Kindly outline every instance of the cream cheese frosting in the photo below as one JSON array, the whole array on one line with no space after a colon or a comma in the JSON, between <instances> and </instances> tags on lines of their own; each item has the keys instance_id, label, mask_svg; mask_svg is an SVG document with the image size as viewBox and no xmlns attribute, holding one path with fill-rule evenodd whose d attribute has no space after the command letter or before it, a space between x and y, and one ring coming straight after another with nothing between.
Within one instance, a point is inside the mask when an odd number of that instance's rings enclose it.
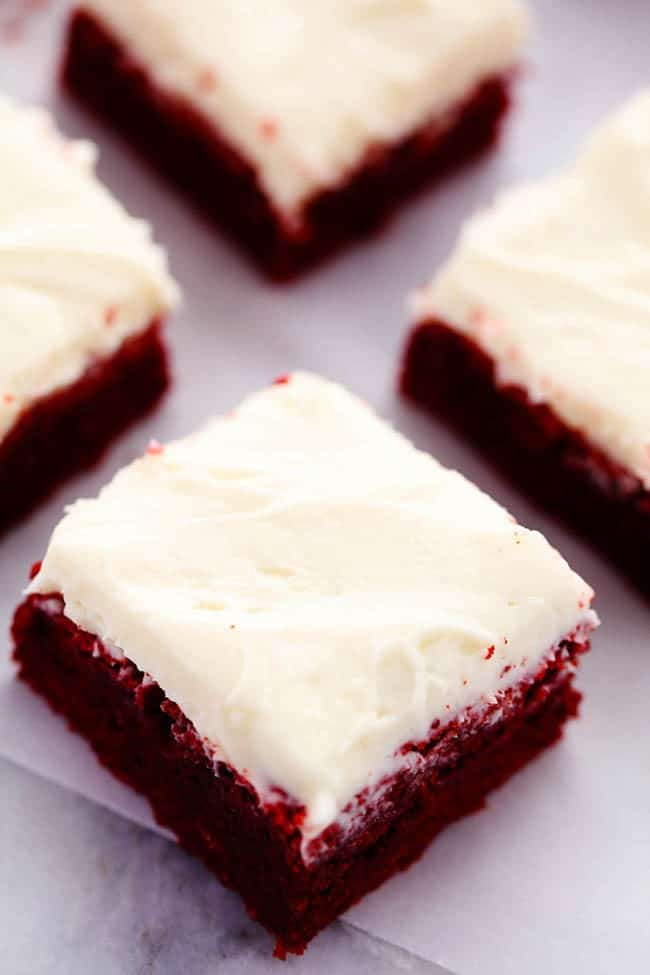
<instances>
[{"instance_id":1,"label":"cream cheese frosting","mask_svg":"<svg viewBox=\"0 0 650 975\"><path fill-rule=\"evenodd\" d=\"M152 242L148 225L131 217L98 181L94 172L96 151L89 142L65 140L57 131L47 111L23 107L0 94L0 349L0 440L7 434L22 412L40 398L77 380L96 358L111 356L126 338L143 330L152 320L167 312L176 300L176 289L167 272L164 254Z\"/></svg>"},{"instance_id":2,"label":"cream cheese frosting","mask_svg":"<svg viewBox=\"0 0 650 975\"><path fill-rule=\"evenodd\" d=\"M223 0L87 0L81 6L101 20L162 89L188 100L256 167L261 184L289 223L299 220L300 206L313 195L342 181L373 145L397 142L432 119L442 118L487 77L509 70L520 57L527 26L526 10L521 0L335 0L247 0L238 4Z\"/></svg>"},{"instance_id":3,"label":"cream cheese frosting","mask_svg":"<svg viewBox=\"0 0 650 975\"><path fill-rule=\"evenodd\" d=\"M450 261L414 299L415 319L438 318L472 338L496 363L498 382L523 387L534 403L547 403L560 418L650 488L650 398L647 391L650 372L650 89L640 93L600 126L571 167L543 182L527 185L505 192L490 209L468 221Z\"/></svg>"},{"instance_id":4,"label":"cream cheese frosting","mask_svg":"<svg viewBox=\"0 0 650 975\"><path fill-rule=\"evenodd\" d=\"M535 672L557 642L570 633L594 625L590 590L540 534L518 526L505 510L456 472L447 470L381 421L367 406L336 385L311 375L299 373L246 400L238 410L183 440L153 450L120 472L96 499L75 502L57 528L30 592L62 594L69 619L124 652L179 705L214 754L245 774L265 800L280 788L306 806L305 837L313 836L334 820L361 789L375 787L402 762L397 750L408 741L425 739L434 719L450 720Z\"/></svg>"}]
</instances>

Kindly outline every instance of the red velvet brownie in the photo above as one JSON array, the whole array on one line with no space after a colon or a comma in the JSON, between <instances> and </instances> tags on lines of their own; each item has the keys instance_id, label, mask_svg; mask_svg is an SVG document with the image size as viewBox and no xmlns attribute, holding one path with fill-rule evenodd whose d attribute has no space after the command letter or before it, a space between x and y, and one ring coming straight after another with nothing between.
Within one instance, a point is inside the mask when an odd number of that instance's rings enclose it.
<instances>
[{"instance_id":1,"label":"red velvet brownie","mask_svg":"<svg viewBox=\"0 0 650 975\"><path fill-rule=\"evenodd\" d=\"M570 168L545 182L509 191L489 210L469 222L450 261L415 298L415 328L408 343L402 376L403 392L469 436L488 456L536 500L580 530L650 596L650 578L645 565L646 543L650 543L650 401L646 393L650 365L650 217L646 206L650 160L650 93L642 93L604 123Z\"/></svg>"},{"instance_id":2,"label":"red velvet brownie","mask_svg":"<svg viewBox=\"0 0 650 975\"><path fill-rule=\"evenodd\" d=\"M159 821L243 898L251 914L276 935L277 953L300 952L319 930L367 892L410 864L446 824L481 806L487 793L560 735L564 721L576 712L575 669L597 619L589 607L593 593L541 536L517 525L507 512L463 478L417 450L343 389L311 375L294 374L184 441L157 447L118 475L97 499L77 502L59 525L13 624L15 655L22 677L88 739L107 768L148 797Z\"/></svg>"},{"instance_id":3,"label":"red velvet brownie","mask_svg":"<svg viewBox=\"0 0 650 975\"><path fill-rule=\"evenodd\" d=\"M94 174L94 150L90 144L63 140L44 111L21 107L0 96L0 120L3 136L0 146L0 416L0 534L67 477L96 460L111 439L156 402L168 384L166 353L161 336L161 320L175 299L175 287L166 273L164 255L152 242L146 225L130 217L99 183Z\"/></svg>"},{"instance_id":4,"label":"red velvet brownie","mask_svg":"<svg viewBox=\"0 0 650 975\"><path fill-rule=\"evenodd\" d=\"M179 186L273 278L290 277L349 241L368 233L408 194L494 144L507 105L513 68L519 60L527 20L520 0L459 0L455 3L403 0L388 4L371 0L287 0L269 5L259 0L242 6L216 0L157 0L84 0L72 17L63 74L66 87L119 128L134 146Z\"/></svg>"}]
</instances>

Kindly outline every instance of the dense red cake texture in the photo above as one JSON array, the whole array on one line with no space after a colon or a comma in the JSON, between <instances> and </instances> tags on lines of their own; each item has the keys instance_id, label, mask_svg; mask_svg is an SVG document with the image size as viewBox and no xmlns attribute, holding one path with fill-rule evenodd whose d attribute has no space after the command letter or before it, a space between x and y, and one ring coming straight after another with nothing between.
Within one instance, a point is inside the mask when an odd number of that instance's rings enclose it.
<instances>
[{"instance_id":1,"label":"dense red cake texture","mask_svg":"<svg viewBox=\"0 0 650 975\"><path fill-rule=\"evenodd\" d=\"M357 796L353 805L302 853L301 830L305 810L278 790L272 804L262 802L252 785L234 769L215 758L176 704L166 698L163 690L126 658L117 659L95 636L80 629L64 615L61 595L30 595L17 610L13 624L14 655L22 678L90 742L104 766L148 798L158 821L173 830L184 848L201 858L222 882L240 893L251 915L276 936L276 956L300 952L323 927L394 873L409 866L445 825L481 807L487 794L560 736L564 721L576 713L579 697L572 684L578 656L590 646L584 636L568 637L552 650L539 671L458 720L434 724L426 741L405 744L403 769L367 795Z\"/></svg>"},{"instance_id":2,"label":"dense red cake texture","mask_svg":"<svg viewBox=\"0 0 650 975\"><path fill-rule=\"evenodd\" d=\"M112 357L98 360L75 382L38 400L22 414L6 436L0 442L0 534L29 512L67 478L96 462L113 439L157 402L169 384L167 357L158 322L153 322L144 332L125 341Z\"/></svg>"},{"instance_id":3,"label":"dense red cake texture","mask_svg":"<svg viewBox=\"0 0 650 975\"><path fill-rule=\"evenodd\" d=\"M408 341L401 378L401 390L413 401L430 410L476 444L490 462L497 466L539 503L583 534L587 541L606 554L646 596L650 596L650 580L646 555L650 541L650 494L633 474L611 460L581 433L567 426L546 403L532 403L524 389L497 383L495 362L476 344L444 322L433 320L418 324Z\"/></svg>"},{"instance_id":4,"label":"dense red cake texture","mask_svg":"<svg viewBox=\"0 0 650 975\"><path fill-rule=\"evenodd\" d=\"M272 279L288 279L332 253L342 245L373 232L403 199L493 145L509 103L510 78L496 77L485 81L457 107L452 122L437 120L395 146L374 149L342 185L319 194L306 205L304 224L298 234L290 229L260 187L254 168L187 101L160 90L128 51L88 12L78 11L72 16L63 71L63 82L71 92L118 128L138 151L196 203L203 214L218 224Z\"/></svg>"}]
</instances>

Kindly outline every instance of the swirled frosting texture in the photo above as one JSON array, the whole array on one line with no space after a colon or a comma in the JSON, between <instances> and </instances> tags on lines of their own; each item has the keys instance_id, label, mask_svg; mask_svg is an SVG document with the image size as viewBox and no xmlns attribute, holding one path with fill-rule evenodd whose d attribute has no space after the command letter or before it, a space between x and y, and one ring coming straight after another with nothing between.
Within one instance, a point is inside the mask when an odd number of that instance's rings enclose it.
<instances>
[{"instance_id":1,"label":"swirled frosting texture","mask_svg":"<svg viewBox=\"0 0 650 975\"><path fill-rule=\"evenodd\" d=\"M289 221L298 219L301 205L316 192L340 183L371 146L398 141L433 118L442 117L486 77L509 70L519 58L526 29L526 14L521 0L279 0L248 0L238 3L220 0L86 0L81 6L98 17L163 89L188 99L256 167L263 187Z\"/></svg>"},{"instance_id":2,"label":"swirled frosting texture","mask_svg":"<svg viewBox=\"0 0 650 975\"><path fill-rule=\"evenodd\" d=\"M95 358L111 355L129 335L135 334L169 309L176 297L176 289L167 273L163 253L152 243L148 225L130 217L94 176L95 148L89 143L63 140L45 110L22 107L0 95L0 367L0 439L7 433L21 413L39 398L77 380Z\"/></svg>"},{"instance_id":3,"label":"swirled frosting texture","mask_svg":"<svg viewBox=\"0 0 650 975\"><path fill-rule=\"evenodd\" d=\"M306 835L313 835L334 819L362 787L372 787L400 764L399 746L426 736L433 720L451 718L536 670L553 645L576 627L592 625L591 591L540 534L517 527L506 511L458 474L445 469L379 420L370 409L338 386L306 374L299 374L249 399L231 417L215 420L199 433L150 453L122 471L96 500L78 500L55 531L32 591L63 593L66 613L75 623L121 649L174 699L217 753L250 778L264 798L278 786L307 806Z\"/></svg>"},{"instance_id":4,"label":"swirled frosting texture","mask_svg":"<svg viewBox=\"0 0 650 975\"><path fill-rule=\"evenodd\" d=\"M438 317L472 338L496 361L499 381L523 387L534 402L548 403L558 415L650 488L650 397L647 390L650 371L650 90L640 93L601 126L571 167L549 180L508 191L487 211L466 224L451 260L415 300L416 318Z\"/></svg>"}]
</instances>

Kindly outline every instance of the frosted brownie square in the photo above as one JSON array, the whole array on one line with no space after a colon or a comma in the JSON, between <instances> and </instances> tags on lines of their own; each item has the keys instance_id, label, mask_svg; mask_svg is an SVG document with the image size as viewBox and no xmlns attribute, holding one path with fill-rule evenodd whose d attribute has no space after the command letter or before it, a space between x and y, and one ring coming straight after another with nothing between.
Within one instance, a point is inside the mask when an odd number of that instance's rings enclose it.
<instances>
[{"instance_id":1,"label":"frosted brownie square","mask_svg":"<svg viewBox=\"0 0 650 975\"><path fill-rule=\"evenodd\" d=\"M425 183L493 144L508 103L512 73L520 58L528 19L522 0L352 0L282 0L271 4L258 0L238 5L220 0L85 0L72 15L63 77L69 89L113 123L161 171L179 185L272 276L285 279L350 240L373 229L400 200Z\"/></svg>"},{"instance_id":2,"label":"frosted brownie square","mask_svg":"<svg viewBox=\"0 0 650 975\"><path fill-rule=\"evenodd\" d=\"M92 500L78 501L59 525L12 628L20 674L90 741L104 765L147 796L158 819L245 900L248 910L277 937L277 953L300 952L314 935L356 900L417 858L443 826L482 804L487 793L560 735L564 721L576 712L575 668L597 620L590 608L592 592L540 534L518 526L506 511L470 483L415 448L342 388L313 376L294 373L183 441L153 447Z\"/></svg>"},{"instance_id":3,"label":"frosted brownie square","mask_svg":"<svg viewBox=\"0 0 650 975\"><path fill-rule=\"evenodd\" d=\"M404 392L463 431L536 500L567 520L614 560L644 592L650 593L645 551L650 543L650 246L650 92L641 93L603 123L570 166L546 180L505 192L490 209L467 222L452 258L414 299L415 329L408 343L402 381Z\"/></svg>"},{"instance_id":4,"label":"frosted brownie square","mask_svg":"<svg viewBox=\"0 0 650 975\"><path fill-rule=\"evenodd\" d=\"M64 140L45 111L21 106L0 94L0 426L0 533L23 515L66 477L95 461L110 440L157 401L169 382L160 324L177 296L160 249L152 243L148 225L132 218L98 181L94 173L95 148L89 143Z\"/></svg>"}]
</instances>

